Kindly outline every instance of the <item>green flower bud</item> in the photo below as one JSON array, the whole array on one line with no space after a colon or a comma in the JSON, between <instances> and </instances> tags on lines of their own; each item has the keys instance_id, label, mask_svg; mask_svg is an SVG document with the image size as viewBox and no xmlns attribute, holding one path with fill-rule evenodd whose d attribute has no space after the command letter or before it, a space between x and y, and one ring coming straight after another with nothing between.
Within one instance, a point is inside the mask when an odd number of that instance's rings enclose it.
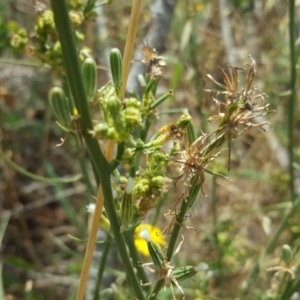
<instances>
[{"instance_id":1,"label":"green flower bud","mask_svg":"<svg viewBox=\"0 0 300 300\"><path fill-rule=\"evenodd\" d=\"M148 230L149 229L143 229L140 233L140 237L144 239L147 243L149 253L156 268L157 267L158 269L162 269L163 261L164 260L163 255L157 244L151 241L150 234Z\"/></svg>"},{"instance_id":2,"label":"green flower bud","mask_svg":"<svg viewBox=\"0 0 300 300\"><path fill-rule=\"evenodd\" d=\"M84 19L84 15L83 12L79 11L70 11L69 14L70 19L74 27L78 27L79 26L83 23Z\"/></svg>"},{"instance_id":3,"label":"green flower bud","mask_svg":"<svg viewBox=\"0 0 300 300\"><path fill-rule=\"evenodd\" d=\"M75 9L79 9L83 6L84 2L83 0L70 0L69 3L70 7L71 7Z\"/></svg>"},{"instance_id":4,"label":"green flower bud","mask_svg":"<svg viewBox=\"0 0 300 300\"><path fill-rule=\"evenodd\" d=\"M188 113L184 113L180 118L178 122L176 123L177 125L180 129L185 129L188 125L189 127L192 118Z\"/></svg>"},{"instance_id":5,"label":"green flower bud","mask_svg":"<svg viewBox=\"0 0 300 300\"><path fill-rule=\"evenodd\" d=\"M151 179L151 185L155 187L160 188L162 187L165 181L164 177L162 176L156 176L152 178Z\"/></svg>"},{"instance_id":6,"label":"green flower bud","mask_svg":"<svg viewBox=\"0 0 300 300\"><path fill-rule=\"evenodd\" d=\"M163 260L163 255L157 244L151 241L149 242L147 242L148 250L152 259L153 262L156 267L160 269L162 268Z\"/></svg>"},{"instance_id":7,"label":"green flower bud","mask_svg":"<svg viewBox=\"0 0 300 300\"><path fill-rule=\"evenodd\" d=\"M42 14L42 15L38 17L37 25L36 30L39 35L45 36L48 34L55 34L55 26L53 12L50 10L45 10Z\"/></svg>"},{"instance_id":8,"label":"green flower bud","mask_svg":"<svg viewBox=\"0 0 300 300\"><path fill-rule=\"evenodd\" d=\"M173 274L177 281L181 281L189 278L193 276L198 272L201 271L205 271L208 269L208 265L206 263L202 262L197 266L196 267L192 266L187 266L176 268L173 273Z\"/></svg>"},{"instance_id":9,"label":"green flower bud","mask_svg":"<svg viewBox=\"0 0 300 300\"><path fill-rule=\"evenodd\" d=\"M126 189L124 194L121 199L120 208L120 217L122 224L121 231L123 231L129 229L129 226L131 222L133 216L134 208L132 196L132 191L134 183L134 178L130 177L127 182Z\"/></svg>"},{"instance_id":10,"label":"green flower bud","mask_svg":"<svg viewBox=\"0 0 300 300\"><path fill-rule=\"evenodd\" d=\"M126 107L126 109L124 111L124 115L126 124L130 129L132 128L141 127L142 125L142 120L141 115L139 109L132 107Z\"/></svg>"},{"instance_id":11,"label":"green flower bud","mask_svg":"<svg viewBox=\"0 0 300 300\"><path fill-rule=\"evenodd\" d=\"M129 148L125 149L125 150L123 154L123 158L122 159L127 162L130 162L134 157L136 153L134 149L130 148Z\"/></svg>"},{"instance_id":12,"label":"green flower bud","mask_svg":"<svg viewBox=\"0 0 300 300\"><path fill-rule=\"evenodd\" d=\"M56 117L60 124L66 127L69 127L71 123L71 116L70 112L69 101L67 97L65 95L62 88L58 87L55 87L50 90L49 94L49 98L50 104Z\"/></svg>"},{"instance_id":13,"label":"green flower bud","mask_svg":"<svg viewBox=\"0 0 300 300\"><path fill-rule=\"evenodd\" d=\"M79 41L83 41L85 37L85 35L79 31L77 30L75 30L75 35L77 40Z\"/></svg>"},{"instance_id":14,"label":"green flower bud","mask_svg":"<svg viewBox=\"0 0 300 300\"><path fill-rule=\"evenodd\" d=\"M122 84L122 55L119 49L115 48L113 48L110 52L110 67L113 81L114 85L117 95L119 95Z\"/></svg>"},{"instance_id":15,"label":"green flower bud","mask_svg":"<svg viewBox=\"0 0 300 300\"><path fill-rule=\"evenodd\" d=\"M103 100L103 104L107 109L106 111L110 117L114 119L117 123L121 121L120 118L121 114L122 104L120 99L117 95L113 94L106 98L107 99Z\"/></svg>"},{"instance_id":16,"label":"green flower bud","mask_svg":"<svg viewBox=\"0 0 300 300\"><path fill-rule=\"evenodd\" d=\"M119 179L119 184L124 185L126 185L128 180L125 176L120 176Z\"/></svg>"},{"instance_id":17,"label":"green flower bud","mask_svg":"<svg viewBox=\"0 0 300 300\"><path fill-rule=\"evenodd\" d=\"M293 260L293 254L292 250L289 245L285 244L286 245L283 245L281 254L281 258L287 266L290 266Z\"/></svg>"},{"instance_id":18,"label":"green flower bud","mask_svg":"<svg viewBox=\"0 0 300 300\"><path fill-rule=\"evenodd\" d=\"M149 184L150 184L148 179L144 178L141 178L134 186L133 194L136 195L145 194L149 189Z\"/></svg>"},{"instance_id":19,"label":"green flower bud","mask_svg":"<svg viewBox=\"0 0 300 300\"><path fill-rule=\"evenodd\" d=\"M176 279L178 281L182 281L191 277L195 275L197 272L194 267L195 266L183 266L185 267L180 267L175 269L173 273L173 275Z\"/></svg>"},{"instance_id":20,"label":"green flower bud","mask_svg":"<svg viewBox=\"0 0 300 300\"><path fill-rule=\"evenodd\" d=\"M145 143L140 139L138 139L134 142L136 142L135 145L136 148L138 149L142 149L143 148Z\"/></svg>"},{"instance_id":21,"label":"green flower bud","mask_svg":"<svg viewBox=\"0 0 300 300\"><path fill-rule=\"evenodd\" d=\"M93 130L90 130L89 132L94 138L101 139L109 139L116 140L116 142L119 138L119 136L115 129L111 127L106 123L100 123L96 125Z\"/></svg>"},{"instance_id":22,"label":"green flower bud","mask_svg":"<svg viewBox=\"0 0 300 300\"><path fill-rule=\"evenodd\" d=\"M126 107L129 107L140 108L141 104L138 100L137 98L132 97L130 98L125 99L125 101Z\"/></svg>"},{"instance_id":23,"label":"green flower bud","mask_svg":"<svg viewBox=\"0 0 300 300\"><path fill-rule=\"evenodd\" d=\"M97 67L96 63L92 57L88 57L84 60L83 64L82 69L83 80L85 88L86 95L88 99L89 102L93 101L96 95L97 91Z\"/></svg>"},{"instance_id":24,"label":"green flower bud","mask_svg":"<svg viewBox=\"0 0 300 300\"><path fill-rule=\"evenodd\" d=\"M19 49L24 49L28 42L28 38L27 33L25 30L26 29L19 29L17 33L13 35L13 36L10 42L12 47Z\"/></svg>"},{"instance_id":25,"label":"green flower bud","mask_svg":"<svg viewBox=\"0 0 300 300\"><path fill-rule=\"evenodd\" d=\"M110 222L107 217L104 216L102 212L100 219L100 227L105 230L105 231L109 233L110 231Z\"/></svg>"}]
</instances>

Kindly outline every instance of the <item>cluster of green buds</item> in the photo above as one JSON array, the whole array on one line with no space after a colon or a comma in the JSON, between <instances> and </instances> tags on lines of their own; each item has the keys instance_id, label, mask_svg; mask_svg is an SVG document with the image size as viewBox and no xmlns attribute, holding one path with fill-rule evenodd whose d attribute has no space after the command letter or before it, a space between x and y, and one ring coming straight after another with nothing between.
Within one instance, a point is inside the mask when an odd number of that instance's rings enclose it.
<instances>
[{"instance_id":1,"label":"cluster of green buds","mask_svg":"<svg viewBox=\"0 0 300 300\"><path fill-rule=\"evenodd\" d=\"M100 102L101 109L104 115L104 122L97 122L94 127L93 131L90 132L98 139L109 139L119 143L127 141L129 138L131 130L126 123L123 105L119 96L117 95L114 87L110 85L106 85L98 91L98 99Z\"/></svg>"},{"instance_id":2,"label":"cluster of green buds","mask_svg":"<svg viewBox=\"0 0 300 300\"><path fill-rule=\"evenodd\" d=\"M10 42L12 47L18 51L20 51L24 50L24 49L28 43L28 36L26 30L22 28L19 28L16 33L12 36L12 38Z\"/></svg>"},{"instance_id":3,"label":"cluster of green buds","mask_svg":"<svg viewBox=\"0 0 300 300\"><path fill-rule=\"evenodd\" d=\"M97 100L100 102L100 106L104 116L104 122L97 122L96 123L92 132L93 136L99 139L109 139L119 143L126 142L130 139L130 135L133 129L140 128L142 127L142 116L140 110L140 104L137 98L131 97L124 100L120 98L120 91L122 84L122 55L118 49L112 49L110 53L110 58L111 72L113 81L113 85L109 84L106 85L99 90L97 94ZM90 85L93 80L88 80L87 84Z\"/></svg>"},{"instance_id":4,"label":"cluster of green buds","mask_svg":"<svg viewBox=\"0 0 300 300\"><path fill-rule=\"evenodd\" d=\"M49 65L55 69L62 70L62 55L61 46L58 40L58 37L55 26L53 13L50 9L45 9L36 14L36 21L35 32L32 39L33 43L30 47L32 54L40 60L40 61Z\"/></svg>"},{"instance_id":5,"label":"cluster of green buds","mask_svg":"<svg viewBox=\"0 0 300 300\"><path fill-rule=\"evenodd\" d=\"M179 141L183 139L185 135L185 131L190 122L191 118L190 114L184 113L177 122L173 122L164 126L155 133L148 143L145 144L136 142L136 148L144 149L144 152L146 156L146 165L145 169L140 168L137 174L133 191L134 201L139 217L144 217L149 210L157 204L163 191L169 184L169 180L165 175L165 171L169 163L169 156L159 150L167 141ZM124 154L128 160L135 155L136 150L131 148L127 148ZM170 152L174 152L174 148L171 148ZM173 146L176 147L176 142Z\"/></svg>"},{"instance_id":6,"label":"cluster of green buds","mask_svg":"<svg viewBox=\"0 0 300 300\"><path fill-rule=\"evenodd\" d=\"M29 35L32 37L29 44L28 34L25 29L20 29L16 32L14 34L11 39L11 44L14 49L25 51L28 55L36 57L43 63L47 64L53 69L63 72L61 46L58 40L58 36L56 31L53 13L50 9L47 9L46 5L39 3L35 6L36 12L36 24L34 28L34 33ZM87 19L94 18L95 14L93 10L93 6L86 9L83 0L73 0L69 2L69 16L75 31L75 35L78 41L84 41L84 35L81 30L80 27Z\"/></svg>"},{"instance_id":7,"label":"cluster of green buds","mask_svg":"<svg viewBox=\"0 0 300 300\"><path fill-rule=\"evenodd\" d=\"M141 218L145 216L147 212L157 204L163 191L164 186L167 182L165 175L165 170L168 163L167 157L163 153L159 152L155 152L146 155L146 166L145 170L140 169L140 171L137 175L135 181L133 192L134 197L139 217Z\"/></svg>"}]
</instances>

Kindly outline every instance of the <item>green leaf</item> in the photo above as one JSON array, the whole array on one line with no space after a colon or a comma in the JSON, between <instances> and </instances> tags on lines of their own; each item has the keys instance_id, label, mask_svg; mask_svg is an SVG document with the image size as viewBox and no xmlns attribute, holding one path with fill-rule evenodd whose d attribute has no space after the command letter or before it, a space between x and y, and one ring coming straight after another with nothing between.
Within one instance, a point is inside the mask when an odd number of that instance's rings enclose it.
<instances>
[{"instance_id":1,"label":"green leaf","mask_svg":"<svg viewBox=\"0 0 300 300\"><path fill-rule=\"evenodd\" d=\"M4 162L18 172L30 178L41 182L53 184L62 183L70 183L78 181L81 177L83 175L79 174L75 175L66 177L64 178L49 178L37 175L30 172L24 169L12 161L5 153L0 150L0 158L4 160Z\"/></svg>"}]
</instances>

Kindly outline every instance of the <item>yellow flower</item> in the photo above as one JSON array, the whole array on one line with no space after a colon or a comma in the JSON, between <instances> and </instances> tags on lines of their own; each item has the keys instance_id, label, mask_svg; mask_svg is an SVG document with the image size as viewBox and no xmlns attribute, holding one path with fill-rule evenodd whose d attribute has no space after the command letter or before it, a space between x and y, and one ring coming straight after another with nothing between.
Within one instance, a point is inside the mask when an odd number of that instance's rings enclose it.
<instances>
[{"instance_id":1,"label":"yellow flower","mask_svg":"<svg viewBox=\"0 0 300 300\"><path fill-rule=\"evenodd\" d=\"M137 227L135 231L134 238L135 245L137 249L142 255L146 256L150 256L148 249L147 243L144 239L140 237L140 232L145 229L148 229L150 236L152 242L156 243L159 247L162 246L166 245L166 241L164 236L159 234L161 232L160 228L156 227L151 226L153 225L147 224L142 224L138 226Z\"/></svg>"},{"instance_id":2,"label":"yellow flower","mask_svg":"<svg viewBox=\"0 0 300 300\"><path fill-rule=\"evenodd\" d=\"M204 9L204 4L202 3L198 3L196 6L196 11L198 12L202 12Z\"/></svg>"}]
</instances>

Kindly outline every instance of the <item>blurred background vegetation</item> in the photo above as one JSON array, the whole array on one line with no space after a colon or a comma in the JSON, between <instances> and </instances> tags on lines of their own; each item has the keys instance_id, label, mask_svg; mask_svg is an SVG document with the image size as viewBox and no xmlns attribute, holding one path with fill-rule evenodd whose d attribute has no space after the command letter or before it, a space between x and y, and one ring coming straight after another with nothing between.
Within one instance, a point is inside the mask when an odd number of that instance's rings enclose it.
<instances>
[{"instance_id":1,"label":"blurred background vegetation","mask_svg":"<svg viewBox=\"0 0 300 300\"><path fill-rule=\"evenodd\" d=\"M267 269L277 266L288 268L297 267L300 242L299 210L295 210L286 223L278 241L261 261L262 254L291 204L288 162L288 112L290 72L288 1L262 0L179 0L176 6L168 38L160 42L165 46L166 70L159 86L159 94L173 88L176 96L164 105L163 112L153 131L178 115L178 110L187 108L192 117L198 131L210 132L214 125L205 120L216 111L211 98L203 92L202 81L205 74L212 74L218 81L222 80L217 68L231 65L245 67L250 53L257 63L256 86L268 95L267 100L276 112L266 117L273 129L266 128L266 133L258 129L249 131L234 143L230 176L232 180L207 178L204 188L207 198L201 195L192 212L193 216L187 219L187 225L194 227L197 231L185 231L185 241L178 257L182 264L196 264L202 261L209 265L210 271L183 283L186 299L272 299L272 292L277 289L282 275ZM3 297L7 299L74 299L86 243L73 240L70 235L85 239L87 234L87 218L86 206L90 201L90 189L80 180L74 183L56 185L35 181L18 172L0 160L0 241L2 245L1 260ZM48 90L55 82L52 69L33 57L28 44L33 43L37 1L9 0L0 3L0 123L1 151L8 153L13 161L26 170L41 176L56 177L80 173L80 168L75 139L69 139L63 147L56 147L63 133L55 124L48 102ZM79 29L86 35L81 43L93 49L99 65L105 65L104 49L108 47L124 48L131 6L131 1L112 1L102 7L102 21L105 26L105 33L101 35L95 28L99 23L92 19ZM300 133L299 100L295 104L294 140L295 172L295 193L299 195L299 139ZM143 1L143 9L140 21L137 42L147 44L146 35L151 25L151 0ZM289 244L295 257L293 265L286 266L280 257L283 244ZM29 40L20 48L12 47L14 34L25 29ZM300 6L298 2L295 8L296 38L300 35ZM226 154L214 164L215 171L227 169ZM99 69L99 86L105 84L109 78L104 67ZM162 206L167 206L174 202L172 195L177 191L171 190ZM172 299L169 291L160 293L160 299ZM161 213L158 221L163 229L167 223ZM249 292L249 273L254 283ZM299 40L296 40L296 53L299 49ZM114 299L124 299L116 294ZM299 78L296 86L299 94ZM254 269L258 261L260 268ZM45 0L46 8L51 6Z\"/></svg>"}]
</instances>

